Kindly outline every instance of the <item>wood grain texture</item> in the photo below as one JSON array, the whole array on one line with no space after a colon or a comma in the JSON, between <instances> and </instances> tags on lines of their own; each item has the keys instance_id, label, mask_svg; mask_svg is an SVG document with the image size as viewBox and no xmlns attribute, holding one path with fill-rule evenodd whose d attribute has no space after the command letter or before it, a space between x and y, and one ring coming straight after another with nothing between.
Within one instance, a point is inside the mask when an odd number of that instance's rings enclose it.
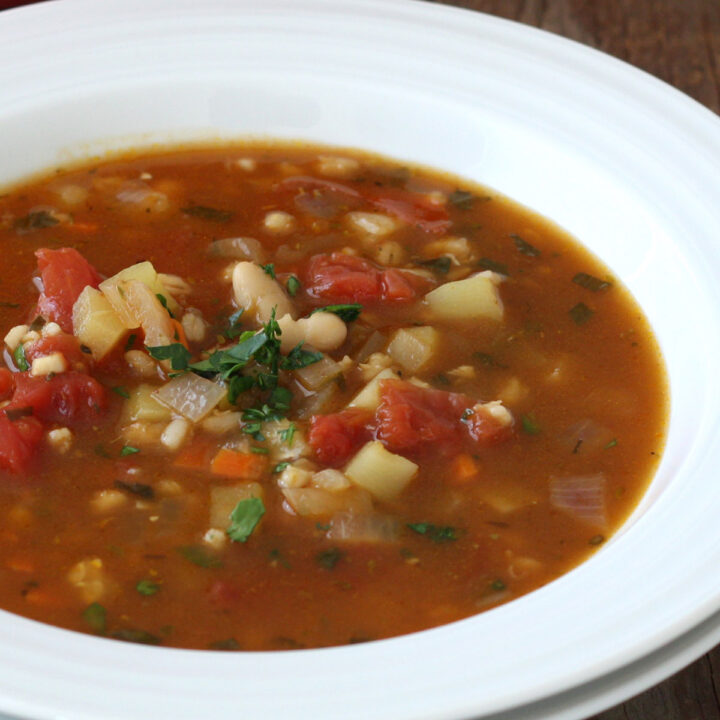
<instances>
[{"instance_id":1,"label":"wood grain texture","mask_svg":"<svg viewBox=\"0 0 720 720\"><path fill-rule=\"evenodd\" d=\"M577 41L605 52L648 72L679 89L715 112L720 114L720 0L435 0L437 4L445 4L479 11L531 25ZM668 680L623 704L595 716L590 720L720 720L720 646Z\"/></svg>"}]
</instances>

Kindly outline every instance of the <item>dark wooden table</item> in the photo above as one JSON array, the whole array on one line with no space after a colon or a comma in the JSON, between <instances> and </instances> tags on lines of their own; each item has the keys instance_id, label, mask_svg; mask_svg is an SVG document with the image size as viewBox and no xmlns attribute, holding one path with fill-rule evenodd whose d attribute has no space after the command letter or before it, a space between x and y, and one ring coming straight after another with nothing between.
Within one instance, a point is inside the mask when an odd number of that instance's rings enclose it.
<instances>
[{"instance_id":1,"label":"dark wooden table","mask_svg":"<svg viewBox=\"0 0 720 720\"><path fill-rule=\"evenodd\" d=\"M720 112L720 0L429 0L479 11L528 24L572 39L610 54L650 73L679 89L715 112ZM720 720L720 646L684 670L657 686L621 705L595 716L592 720Z\"/></svg>"},{"instance_id":2,"label":"dark wooden table","mask_svg":"<svg viewBox=\"0 0 720 720\"><path fill-rule=\"evenodd\" d=\"M715 112L720 112L720 0L427 0L433 2L471 9L522 22L575 40L615 56L648 72L676 87ZM595 716L591 720L720 720L720 646L690 666L659 685L621 705ZM0 0L0 9L30 3L34 0Z\"/></svg>"}]
</instances>

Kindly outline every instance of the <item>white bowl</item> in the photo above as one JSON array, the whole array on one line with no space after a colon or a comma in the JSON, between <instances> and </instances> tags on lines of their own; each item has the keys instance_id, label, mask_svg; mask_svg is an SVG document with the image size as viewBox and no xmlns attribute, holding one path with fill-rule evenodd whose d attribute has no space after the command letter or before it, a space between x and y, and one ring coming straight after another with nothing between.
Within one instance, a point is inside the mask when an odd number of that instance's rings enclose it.
<instances>
[{"instance_id":1,"label":"white bowl","mask_svg":"<svg viewBox=\"0 0 720 720\"><path fill-rule=\"evenodd\" d=\"M477 14L406 0L64 0L0 14L0 182L14 180L52 165L122 147L253 134L359 147L445 169L494 187L560 223L596 252L631 289L653 323L669 367L673 413L665 457L644 502L619 534L586 564L537 592L482 615L430 631L353 647L276 653L214 653L140 647L68 632L0 612L0 711L36 718L194 718L235 714L255 718L462 718L488 715L568 694L676 643L720 608L720 493L715 490L720 451L717 439L720 264L720 124L714 115L658 81L594 51L535 30ZM586 713L611 699L598 690L581 708ZM693 643L689 656L700 653L717 635ZM692 658L679 650L663 673ZM660 678L646 672L626 693ZM580 703L573 702L562 717L580 713Z\"/></svg>"}]
</instances>

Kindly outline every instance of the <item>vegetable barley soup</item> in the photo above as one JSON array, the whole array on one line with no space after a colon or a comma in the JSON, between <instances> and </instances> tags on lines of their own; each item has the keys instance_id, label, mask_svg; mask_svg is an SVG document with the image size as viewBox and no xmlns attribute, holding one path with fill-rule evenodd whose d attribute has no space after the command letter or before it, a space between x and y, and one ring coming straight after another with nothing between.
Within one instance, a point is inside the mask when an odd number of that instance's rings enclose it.
<instances>
[{"instance_id":1,"label":"vegetable barley soup","mask_svg":"<svg viewBox=\"0 0 720 720\"><path fill-rule=\"evenodd\" d=\"M221 650L291 649L356 643L421 630L478 613L540 587L589 557L627 517L647 486L664 441L668 399L662 360L646 321L630 296L605 267L553 225L490 191L449 176L363 154L297 145L250 145L123 157L49 175L0 196L0 248L4 259L0 300L4 361L0 377L0 607L60 627L133 642Z\"/></svg>"}]
</instances>

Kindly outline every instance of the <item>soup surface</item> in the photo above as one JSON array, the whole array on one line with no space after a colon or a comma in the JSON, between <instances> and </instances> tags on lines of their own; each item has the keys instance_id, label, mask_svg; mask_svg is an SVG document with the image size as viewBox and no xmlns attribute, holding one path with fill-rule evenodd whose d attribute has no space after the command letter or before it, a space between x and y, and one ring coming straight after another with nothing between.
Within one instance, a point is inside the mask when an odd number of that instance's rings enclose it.
<instances>
[{"instance_id":1,"label":"soup surface","mask_svg":"<svg viewBox=\"0 0 720 720\"><path fill-rule=\"evenodd\" d=\"M637 305L605 267L556 227L495 193L462 180L358 153L303 146L251 145L125 157L63 172L11 189L0 197L0 325L5 344L0 385L0 607L58 626L124 640L189 648L261 650L317 647L366 641L416 631L472 615L540 587L589 557L631 512L653 474L664 439L668 397L659 350Z\"/></svg>"}]
</instances>

